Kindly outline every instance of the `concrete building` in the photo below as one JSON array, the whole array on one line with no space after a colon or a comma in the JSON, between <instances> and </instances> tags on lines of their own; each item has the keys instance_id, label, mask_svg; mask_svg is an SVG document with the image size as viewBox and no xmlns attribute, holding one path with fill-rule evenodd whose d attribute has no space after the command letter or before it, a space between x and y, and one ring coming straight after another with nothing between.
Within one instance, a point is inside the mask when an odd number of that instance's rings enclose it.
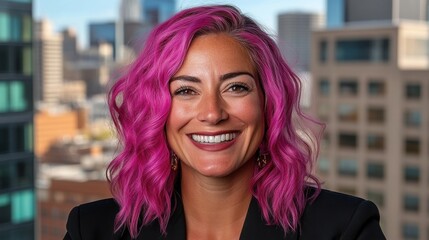
<instances>
[{"instance_id":1,"label":"concrete building","mask_svg":"<svg viewBox=\"0 0 429 240\"><path fill-rule=\"evenodd\" d=\"M311 35L312 31L324 27L325 19L323 15L314 13L294 12L287 12L278 15L278 30L277 43L284 57L294 70L303 71L309 71L311 52Z\"/></svg>"},{"instance_id":2,"label":"concrete building","mask_svg":"<svg viewBox=\"0 0 429 240\"><path fill-rule=\"evenodd\" d=\"M366 22L371 21L378 21L397 22L400 20L408 20L429 21L429 7L428 0L379 0L375 1L371 0L327 0L327 13L328 19L327 23L328 27L340 27L349 24Z\"/></svg>"},{"instance_id":3,"label":"concrete building","mask_svg":"<svg viewBox=\"0 0 429 240\"><path fill-rule=\"evenodd\" d=\"M34 67L34 76L35 82L34 87L35 101L40 102L54 104L59 102L62 90L63 74L63 66L62 45L63 41L61 35L54 33L52 25L48 20L44 19L35 23L35 47L34 52L35 56Z\"/></svg>"},{"instance_id":4,"label":"concrete building","mask_svg":"<svg viewBox=\"0 0 429 240\"><path fill-rule=\"evenodd\" d=\"M125 22L141 22L141 14L142 8L141 1L139 0L121 0L120 14L120 18Z\"/></svg>"},{"instance_id":5,"label":"concrete building","mask_svg":"<svg viewBox=\"0 0 429 240\"><path fill-rule=\"evenodd\" d=\"M314 31L311 51L315 53L312 58L313 90L312 112L327 124L319 159L317 172L327 188L357 195L375 201L381 212L381 223L387 239L429 239L429 82L429 24L425 22L403 21L396 23L383 21L378 23L354 25L338 28Z\"/></svg>"},{"instance_id":6,"label":"concrete building","mask_svg":"<svg viewBox=\"0 0 429 240\"><path fill-rule=\"evenodd\" d=\"M33 47L32 30L32 0L28 1L2 1L0 5L0 239L5 240L32 240L35 236L35 204L34 181L33 126L33 97L32 93L33 81L32 53Z\"/></svg>"}]
</instances>

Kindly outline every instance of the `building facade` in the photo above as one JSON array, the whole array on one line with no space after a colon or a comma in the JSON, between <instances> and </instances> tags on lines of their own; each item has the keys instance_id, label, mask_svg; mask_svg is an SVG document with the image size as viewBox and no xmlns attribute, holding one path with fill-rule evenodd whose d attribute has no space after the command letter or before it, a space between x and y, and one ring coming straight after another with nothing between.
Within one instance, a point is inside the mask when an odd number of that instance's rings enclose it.
<instances>
[{"instance_id":1,"label":"building facade","mask_svg":"<svg viewBox=\"0 0 429 240\"><path fill-rule=\"evenodd\" d=\"M428 0L379 0L375 1L369 0L327 0L328 27L340 27L347 24L371 21L385 21L396 22L400 20L408 20L429 21L429 7Z\"/></svg>"},{"instance_id":2,"label":"building facade","mask_svg":"<svg viewBox=\"0 0 429 240\"><path fill-rule=\"evenodd\" d=\"M376 203L381 212L381 223L387 239L420 239L425 240L429 238L429 89L429 26L426 22L402 21L398 23L385 23L344 27L340 29L329 29L314 32L312 46L314 54L312 58L313 90L312 112L327 124L319 157L317 173L327 188L360 196L371 200Z\"/></svg>"},{"instance_id":3,"label":"building facade","mask_svg":"<svg viewBox=\"0 0 429 240\"><path fill-rule=\"evenodd\" d=\"M32 0L0 0L0 239L5 240L19 239L26 240L34 239L35 233L35 223L34 218L35 212L33 137L33 100L32 89L33 85L32 52Z\"/></svg>"}]
</instances>

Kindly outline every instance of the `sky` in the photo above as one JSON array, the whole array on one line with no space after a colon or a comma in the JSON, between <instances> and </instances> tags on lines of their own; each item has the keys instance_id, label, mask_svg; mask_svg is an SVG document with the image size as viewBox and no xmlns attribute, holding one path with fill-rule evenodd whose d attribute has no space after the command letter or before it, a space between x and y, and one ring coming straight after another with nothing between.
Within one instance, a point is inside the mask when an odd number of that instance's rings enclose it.
<instances>
[{"instance_id":1,"label":"sky","mask_svg":"<svg viewBox=\"0 0 429 240\"><path fill-rule=\"evenodd\" d=\"M33 12L35 19L45 18L51 21L56 31L59 31L67 27L73 27L77 32L79 42L82 47L86 47L88 40L88 26L90 22L94 22L113 21L118 17L119 11L120 0L33 0ZM306 12L325 13L325 0L226 0L177 0L175 9L179 10L199 5L208 4L229 4L237 6L243 12L253 18L268 29L272 34L276 34L277 24L277 16L279 13L297 11Z\"/></svg>"}]
</instances>

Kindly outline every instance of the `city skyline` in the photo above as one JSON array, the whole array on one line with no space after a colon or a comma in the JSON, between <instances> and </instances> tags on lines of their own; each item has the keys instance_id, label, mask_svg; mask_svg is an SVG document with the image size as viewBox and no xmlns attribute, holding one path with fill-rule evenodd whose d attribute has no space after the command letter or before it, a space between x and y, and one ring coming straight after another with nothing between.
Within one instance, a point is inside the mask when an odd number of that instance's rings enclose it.
<instances>
[{"instance_id":1,"label":"city skyline","mask_svg":"<svg viewBox=\"0 0 429 240\"><path fill-rule=\"evenodd\" d=\"M88 36L89 30L89 23L105 22L114 20L118 17L120 8L120 0L95 0L91 1L75 0L49 1L47 0L38 0L33 3L34 15L35 20L45 18L52 22L56 33L67 27L70 27L76 30L78 37L79 45L86 48L89 44ZM272 34L276 34L277 30L277 15L284 12L304 12L325 13L325 0L291 1L287 1L283 2L274 0L269 0L264 2L253 0L248 1L242 0L213 0L209 1L197 0L178 0L176 4L176 10L180 10L194 6L206 4L229 4L237 6L246 14L252 17L269 30Z\"/></svg>"}]
</instances>

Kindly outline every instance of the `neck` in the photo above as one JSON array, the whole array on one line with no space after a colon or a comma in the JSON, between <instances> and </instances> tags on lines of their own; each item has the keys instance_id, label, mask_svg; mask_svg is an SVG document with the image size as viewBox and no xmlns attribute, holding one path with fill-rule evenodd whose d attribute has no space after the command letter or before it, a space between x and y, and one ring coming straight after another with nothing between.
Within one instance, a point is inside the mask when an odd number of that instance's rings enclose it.
<instances>
[{"instance_id":1,"label":"neck","mask_svg":"<svg viewBox=\"0 0 429 240\"><path fill-rule=\"evenodd\" d=\"M187 228L187 239L238 239L242 229L247 212L252 196L250 189L250 181L253 174L254 165L252 161L249 161L236 172L230 176L213 178L202 176L191 171L184 166L182 167L181 190Z\"/></svg>"}]
</instances>

